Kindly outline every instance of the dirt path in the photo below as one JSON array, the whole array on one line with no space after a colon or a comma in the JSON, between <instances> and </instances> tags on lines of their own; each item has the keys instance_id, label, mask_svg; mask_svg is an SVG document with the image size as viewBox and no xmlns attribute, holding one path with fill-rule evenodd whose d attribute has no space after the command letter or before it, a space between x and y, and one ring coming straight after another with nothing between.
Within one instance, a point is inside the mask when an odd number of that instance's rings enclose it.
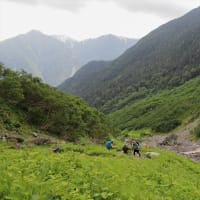
<instances>
[{"instance_id":1,"label":"dirt path","mask_svg":"<svg viewBox=\"0 0 200 200\"><path fill-rule=\"evenodd\" d=\"M188 155L189 154L193 154L200 153L200 148L196 148L198 149L192 151L182 152L181 153Z\"/></svg>"},{"instance_id":2,"label":"dirt path","mask_svg":"<svg viewBox=\"0 0 200 200\"><path fill-rule=\"evenodd\" d=\"M154 135L150 137L146 137L143 142L147 145L160 148L164 148L175 151L176 152L191 158L197 161L200 161L200 138L199 140L195 140L191 139L191 132L199 123L200 125L200 119L198 119L191 123L190 123L183 128L182 128L177 131L170 133L171 134Z\"/></svg>"}]
</instances>

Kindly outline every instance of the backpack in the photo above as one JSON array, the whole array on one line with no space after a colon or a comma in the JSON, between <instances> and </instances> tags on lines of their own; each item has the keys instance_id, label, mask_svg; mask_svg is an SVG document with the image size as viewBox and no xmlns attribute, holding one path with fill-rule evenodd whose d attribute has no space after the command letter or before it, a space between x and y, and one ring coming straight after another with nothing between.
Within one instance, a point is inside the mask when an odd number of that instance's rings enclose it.
<instances>
[{"instance_id":1,"label":"backpack","mask_svg":"<svg viewBox=\"0 0 200 200\"><path fill-rule=\"evenodd\" d=\"M133 144L133 150L139 150L140 146L139 142L138 141L134 141Z\"/></svg>"}]
</instances>

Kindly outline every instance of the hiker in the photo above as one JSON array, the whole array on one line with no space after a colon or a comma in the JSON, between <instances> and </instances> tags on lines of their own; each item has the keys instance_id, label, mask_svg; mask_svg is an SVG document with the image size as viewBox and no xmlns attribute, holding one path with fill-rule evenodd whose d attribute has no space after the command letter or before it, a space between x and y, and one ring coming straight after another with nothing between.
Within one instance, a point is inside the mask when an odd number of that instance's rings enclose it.
<instances>
[{"instance_id":1,"label":"hiker","mask_svg":"<svg viewBox=\"0 0 200 200\"><path fill-rule=\"evenodd\" d=\"M133 140L132 143L132 150L135 157L135 153L136 153L140 156L138 157L141 157L140 148L139 142L135 140Z\"/></svg>"},{"instance_id":2,"label":"hiker","mask_svg":"<svg viewBox=\"0 0 200 200\"><path fill-rule=\"evenodd\" d=\"M108 140L106 143L106 147L109 151L112 147L113 141L112 140Z\"/></svg>"},{"instance_id":3,"label":"hiker","mask_svg":"<svg viewBox=\"0 0 200 200\"><path fill-rule=\"evenodd\" d=\"M129 148L127 144L125 143L122 148L123 152L123 153L128 154Z\"/></svg>"}]
</instances>

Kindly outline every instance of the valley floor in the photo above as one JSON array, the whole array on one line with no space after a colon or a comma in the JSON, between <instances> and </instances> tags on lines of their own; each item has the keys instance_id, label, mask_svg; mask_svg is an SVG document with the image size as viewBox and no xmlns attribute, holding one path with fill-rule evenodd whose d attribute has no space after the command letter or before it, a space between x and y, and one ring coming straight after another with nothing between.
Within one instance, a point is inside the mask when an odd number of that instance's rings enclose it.
<instances>
[{"instance_id":1,"label":"valley floor","mask_svg":"<svg viewBox=\"0 0 200 200\"><path fill-rule=\"evenodd\" d=\"M114 149L110 150L106 150L104 146L98 145L84 145L62 144L62 153L53 153L52 146L32 147L27 147L17 150L12 148L4 142L0 142L0 199L5 200L85 200L155 200L197 200L200 195L200 164L189 159L166 150L152 149L148 147L148 151L159 152L160 155L152 158L136 158L131 154L125 155ZM145 148L142 153L145 154Z\"/></svg>"},{"instance_id":2,"label":"valley floor","mask_svg":"<svg viewBox=\"0 0 200 200\"><path fill-rule=\"evenodd\" d=\"M190 123L182 128L169 134L163 134L155 135L148 137L147 136L144 140L144 143L149 146L168 149L174 151L178 153L186 156L193 159L193 160L200 161L200 139L197 140L197 139L192 138L191 133L198 124L199 124L200 120L198 119L191 123Z\"/></svg>"}]
</instances>

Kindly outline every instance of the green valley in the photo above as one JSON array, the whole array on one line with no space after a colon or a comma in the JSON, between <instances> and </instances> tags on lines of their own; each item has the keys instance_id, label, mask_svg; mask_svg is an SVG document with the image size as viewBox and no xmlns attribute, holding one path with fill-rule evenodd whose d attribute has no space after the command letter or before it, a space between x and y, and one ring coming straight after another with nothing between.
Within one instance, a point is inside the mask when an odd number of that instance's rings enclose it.
<instances>
[{"instance_id":1,"label":"green valley","mask_svg":"<svg viewBox=\"0 0 200 200\"><path fill-rule=\"evenodd\" d=\"M11 60L6 48L11 49L14 56L11 63L19 69L21 65L18 59L23 58L22 68L27 64L27 69L40 75L48 77L48 82L55 84L59 80L66 78L79 67L74 76L66 80L57 88L44 83L41 79L30 74L23 70L19 71L13 71L0 63L0 200L198 200L200 195L200 56L200 6L190 12L159 27L145 36L134 45L113 61L109 58L115 57L121 53L121 47L128 47L130 40L112 35L108 35L92 40L86 40L78 42L68 39L63 42L54 37L44 35L34 31L16 38L16 43L11 45L12 41L0 42L0 57ZM96 22L100 31L102 19L106 21L100 10L96 10L97 5L103 6L105 2L101 4L82 1L66 1L51 1L48 11L49 18L54 5L57 9L56 14L60 14L59 7L68 11L77 12L76 15L70 14L70 24L76 21L73 27L78 28L78 18L74 21L79 12L83 14L80 27L86 31L88 19ZM119 5L131 11L131 1L108 1L109 20L113 21L110 12L110 6ZM163 6L167 11L161 10L160 15L164 16L168 12L175 13L183 7L172 9L173 4L166 8L166 1ZM156 4L149 3L151 14L155 14L161 4ZM39 11L43 9L47 1L38 1ZM123 31L123 27L116 18L114 23ZM122 15L117 12L124 24L128 23ZM89 55L98 60L85 64L90 59ZM100 14L97 21L93 18L96 11ZM96 31L94 24L89 23L91 28ZM63 26L68 28L67 23L59 23ZM87 12L81 12L85 5ZM86 65L80 68L82 62Z\"/></svg>"},{"instance_id":2,"label":"green valley","mask_svg":"<svg viewBox=\"0 0 200 200\"><path fill-rule=\"evenodd\" d=\"M118 58L112 61L106 62L101 61L91 62L84 66L72 77L59 86L59 90L80 96L88 102L88 104L97 108L109 116L115 126L122 130L126 129L130 130L148 128L152 129L155 132L168 132L174 129L185 120L199 118L199 94L200 56L200 34L199 36L200 25L199 21L200 15L200 9L199 7L187 13L181 17L162 25L145 36Z\"/></svg>"}]
</instances>

